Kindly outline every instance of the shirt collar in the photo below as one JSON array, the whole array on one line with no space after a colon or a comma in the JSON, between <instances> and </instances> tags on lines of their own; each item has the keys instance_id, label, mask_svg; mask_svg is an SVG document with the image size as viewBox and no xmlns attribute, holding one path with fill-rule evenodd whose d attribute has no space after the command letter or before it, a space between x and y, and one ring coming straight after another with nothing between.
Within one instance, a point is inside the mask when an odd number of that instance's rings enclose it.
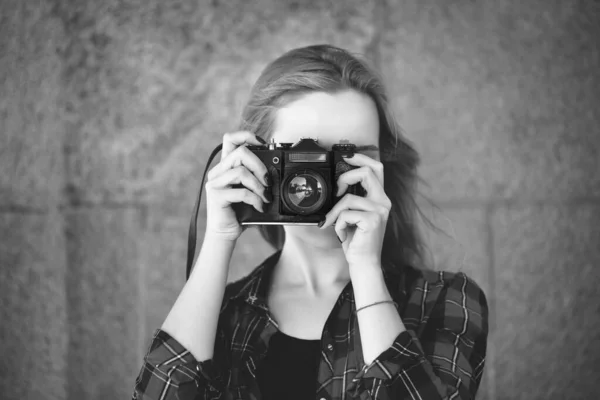
<instances>
[{"instance_id":1,"label":"shirt collar","mask_svg":"<svg viewBox=\"0 0 600 400\"><path fill-rule=\"evenodd\" d=\"M231 296L230 299L242 299L247 303L267 310L267 299L268 289L273 270L281 254L281 250L278 250L266 259L247 277L247 281L239 291Z\"/></svg>"},{"instance_id":2,"label":"shirt collar","mask_svg":"<svg viewBox=\"0 0 600 400\"><path fill-rule=\"evenodd\" d=\"M268 310L267 303L267 296L272 274L275 266L281 255L281 250L278 250L266 259L253 271L247 276L247 281L239 291L231 295L228 299L242 299L248 304ZM353 295L351 281L342 293L342 300L351 299Z\"/></svg>"},{"instance_id":3,"label":"shirt collar","mask_svg":"<svg viewBox=\"0 0 600 400\"><path fill-rule=\"evenodd\" d=\"M268 311L267 302L267 296L273 270L279 259L282 251L278 250L267 258L245 278L247 281L239 291L231 295L228 299L242 299L248 304L259 307ZM397 279L391 279L390 273L384 271L384 276L386 276L386 284L392 296L400 295L400 298L394 298L398 302L402 302L406 296L406 288L404 288L404 271L394 271L392 275L400 274L400 293L397 292L399 288L391 283ZM352 284L350 281L341 294L341 300L353 300Z\"/></svg>"}]
</instances>

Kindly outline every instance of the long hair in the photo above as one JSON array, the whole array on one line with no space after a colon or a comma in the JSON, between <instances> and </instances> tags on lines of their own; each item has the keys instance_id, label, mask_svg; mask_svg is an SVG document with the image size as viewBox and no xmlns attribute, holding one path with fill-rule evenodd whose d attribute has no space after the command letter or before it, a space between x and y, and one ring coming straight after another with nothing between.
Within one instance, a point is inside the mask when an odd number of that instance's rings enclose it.
<instances>
[{"instance_id":1,"label":"long hair","mask_svg":"<svg viewBox=\"0 0 600 400\"><path fill-rule=\"evenodd\" d=\"M421 212L415 200L416 186L419 179L416 170L420 160L418 153L406 139L390 110L387 97L381 80L365 61L361 60L347 51L330 45L314 45L289 51L266 66L251 90L249 99L243 110L240 129L250 131L262 137L268 141L272 135L272 129L276 110L302 95L311 92L334 93L349 89L368 95L375 102L380 122L379 143L380 159L384 167L384 189L392 204L386 228L381 258L384 271L393 272L407 264L420 268L427 267L425 256L426 247L416 223L417 211ZM277 250L281 249L285 240L285 232L282 226L272 225L260 225L259 230L263 238Z\"/></svg>"}]
</instances>

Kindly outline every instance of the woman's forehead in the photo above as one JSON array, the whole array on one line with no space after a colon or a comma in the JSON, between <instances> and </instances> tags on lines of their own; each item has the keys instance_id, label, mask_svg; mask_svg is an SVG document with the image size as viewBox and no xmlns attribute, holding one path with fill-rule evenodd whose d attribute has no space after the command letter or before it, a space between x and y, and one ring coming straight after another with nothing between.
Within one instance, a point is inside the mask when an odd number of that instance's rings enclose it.
<instances>
[{"instance_id":1,"label":"woman's forehead","mask_svg":"<svg viewBox=\"0 0 600 400\"><path fill-rule=\"evenodd\" d=\"M320 146L328 148L342 140L359 145L377 145L379 140L379 120L376 106L371 98L363 94L351 90L332 94L321 92L309 93L287 104L275 112L273 136L276 142L297 142L301 137L318 139Z\"/></svg>"}]
</instances>

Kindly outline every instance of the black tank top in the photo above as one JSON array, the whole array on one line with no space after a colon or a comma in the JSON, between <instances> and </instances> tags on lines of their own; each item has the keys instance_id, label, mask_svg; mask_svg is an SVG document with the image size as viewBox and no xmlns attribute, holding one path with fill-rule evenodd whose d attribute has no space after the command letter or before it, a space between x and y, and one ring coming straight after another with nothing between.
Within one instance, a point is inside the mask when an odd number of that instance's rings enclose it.
<instances>
[{"instance_id":1,"label":"black tank top","mask_svg":"<svg viewBox=\"0 0 600 400\"><path fill-rule=\"evenodd\" d=\"M306 340L293 337L278 331L271 337L268 350L266 355L256 372L256 376L263 400L314 400L316 392L317 373L320 356L320 340Z\"/></svg>"}]
</instances>

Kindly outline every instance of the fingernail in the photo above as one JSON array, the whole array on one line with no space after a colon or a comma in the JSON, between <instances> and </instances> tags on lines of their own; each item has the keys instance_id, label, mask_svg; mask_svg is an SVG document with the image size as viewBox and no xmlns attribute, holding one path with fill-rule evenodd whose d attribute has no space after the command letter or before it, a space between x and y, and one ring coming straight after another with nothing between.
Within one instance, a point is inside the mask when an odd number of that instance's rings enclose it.
<instances>
[{"instance_id":1,"label":"fingernail","mask_svg":"<svg viewBox=\"0 0 600 400\"><path fill-rule=\"evenodd\" d=\"M342 155L342 158L352 158L354 155L354 153L349 153L351 154L346 154Z\"/></svg>"},{"instance_id":2,"label":"fingernail","mask_svg":"<svg viewBox=\"0 0 600 400\"><path fill-rule=\"evenodd\" d=\"M326 220L325 219L323 220L318 223L318 227L320 228L325 224Z\"/></svg>"},{"instance_id":3,"label":"fingernail","mask_svg":"<svg viewBox=\"0 0 600 400\"><path fill-rule=\"evenodd\" d=\"M342 242L343 244L343 242L336 233L336 236L341 244Z\"/></svg>"},{"instance_id":4,"label":"fingernail","mask_svg":"<svg viewBox=\"0 0 600 400\"><path fill-rule=\"evenodd\" d=\"M273 182L272 183L272 179L268 173L265 173L264 177L265 183L266 181L267 186L272 186Z\"/></svg>"},{"instance_id":5,"label":"fingernail","mask_svg":"<svg viewBox=\"0 0 600 400\"><path fill-rule=\"evenodd\" d=\"M273 196L271 192L266 188L264 190L264 197L269 201L267 202L272 202L273 200Z\"/></svg>"},{"instance_id":6,"label":"fingernail","mask_svg":"<svg viewBox=\"0 0 600 400\"><path fill-rule=\"evenodd\" d=\"M266 144L267 142L261 137L257 135L255 135L256 139L262 144Z\"/></svg>"}]
</instances>

